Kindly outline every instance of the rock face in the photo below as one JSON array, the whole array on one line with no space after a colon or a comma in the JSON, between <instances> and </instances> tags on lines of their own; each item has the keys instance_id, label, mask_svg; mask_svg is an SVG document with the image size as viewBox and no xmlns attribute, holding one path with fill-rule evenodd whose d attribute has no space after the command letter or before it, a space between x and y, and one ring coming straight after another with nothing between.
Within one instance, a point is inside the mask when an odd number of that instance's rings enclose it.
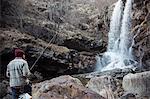
<instances>
[{"instance_id":1,"label":"rock face","mask_svg":"<svg viewBox=\"0 0 150 99\"><path fill-rule=\"evenodd\" d=\"M1 53L0 53L2 64L1 66L2 70L2 74L5 74L7 64L10 61L14 58L14 54L13 52L14 48L18 47L24 49L24 50L26 53L26 57L30 67L32 66L36 59L40 56L42 51L47 47L47 48L44 52L34 68L33 69L32 71L37 71L43 74L40 76L49 77L55 77L63 74L67 74L82 73L91 71L94 69L95 61L96 63L95 59L94 54L86 52L79 52L75 50L71 49L67 49L69 48L63 46L59 46L55 44L49 44L46 42L40 39L38 39L34 37L24 33L22 33L15 29L2 29L4 30L0 30L1 34L0 33L1 39L1 47L0 49Z\"/></svg>"},{"instance_id":2,"label":"rock face","mask_svg":"<svg viewBox=\"0 0 150 99\"><path fill-rule=\"evenodd\" d=\"M60 76L60 77L52 79L48 81L46 81L33 85L32 89L33 91L33 99L105 99L99 95L98 94L94 92L89 90L83 86L81 82L77 78L73 78L70 76Z\"/></svg>"},{"instance_id":3,"label":"rock face","mask_svg":"<svg viewBox=\"0 0 150 99\"><path fill-rule=\"evenodd\" d=\"M57 1L53 0L24 0L20 1L16 0L12 0L6 1L7 0L2 0L2 22L2 26L6 27L7 25L15 27L24 32L26 32L38 38L48 41L56 34L57 34L57 39L52 43L56 43L60 45L66 46L71 49L75 49L79 51L99 50L97 48L104 49L102 48L105 44L94 39L97 38L96 30L97 32L97 24L94 23L99 20L98 17L98 10L94 5L94 1L88 0L58 0Z\"/></svg>"},{"instance_id":4,"label":"rock face","mask_svg":"<svg viewBox=\"0 0 150 99\"><path fill-rule=\"evenodd\" d=\"M54 76L58 76L62 74L69 74L90 72L94 70L95 62L95 52L102 52L106 50L106 43L102 38L103 36L99 29L103 22L98 25L99 21L100 21L98 8L96 8L94 1L88 0L20 0L22 1L14 0L2 0L1 5L0 11L3 13L0 19L1 24L0 27L4 27L0 29L1 34L0 35L0 57L2 57L2 63L1 67L3 71L2 70L2 74L5 74L6 66L10 60L14 59L13 52L13 48L20 47L24 49L27 54L27 60L32 67L32 65L41 53L51 39L56 35L54 39L42 56L36 65L33 71L41 72L44 77L51 75Z\"/></svg>"},{"instance_id":5,"label":"rock face","mask_svg":"<svg viewBox=\"0 0 150 99\"><path fill-rule=\"evenodd\" d=\"M128 93L132 93L138 96L143 96L141 97L145 96L150 97L150 84L149 86L150 79L150 71L148 71L146 72L138 73L134 74L130 74L126 75L123 79L123 86L124 90Z\"/></svg>"},{"instance_id":6,"label":"rock face","mask_svg":"<svg viewBox=\"0 0 150 99\"><path fill-rule=\"evenodd\" d=\"M150 1L148 0L144 0L142 1L138 0L134 0L132 16L132 25L133 27L132 32L134 36L135 44L133 47L134 53L133 53L140 64L140 66L145 67L143 68L149 69L150 66L149 61L150 57L149 59L150 51L150 32L149 34L150 28Z\"/></svg>"}]
</instances>

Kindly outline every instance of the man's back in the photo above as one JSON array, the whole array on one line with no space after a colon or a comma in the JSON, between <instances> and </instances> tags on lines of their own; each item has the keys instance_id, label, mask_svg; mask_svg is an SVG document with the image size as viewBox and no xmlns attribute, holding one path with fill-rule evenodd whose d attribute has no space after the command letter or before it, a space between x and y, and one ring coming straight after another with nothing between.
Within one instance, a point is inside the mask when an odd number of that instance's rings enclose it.
<instances>
[{"instance_id":1,"label":"man's back","mask_svg":"<svg viewBox=\"0 0 150 99\"><path fill-rule=\"evenodd\" d=\"M25 75L26 77L29 73L28 65L26 61L20 58L16 58L10 62L7 67L7 76L9 76L10 80L10 87L19 86L21 86L25 84L26 82Z\"/></svg>"}]
</instances>

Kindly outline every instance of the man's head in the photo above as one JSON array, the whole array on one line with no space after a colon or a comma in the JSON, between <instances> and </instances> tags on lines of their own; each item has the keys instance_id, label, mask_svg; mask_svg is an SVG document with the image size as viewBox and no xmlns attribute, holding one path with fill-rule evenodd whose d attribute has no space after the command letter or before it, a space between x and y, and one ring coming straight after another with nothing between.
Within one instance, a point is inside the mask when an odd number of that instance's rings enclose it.
<instances>
[{"instance_id":1,"label":"man's head","mask_svg":"<svg viewBox=\"0 0 150 99\"><path fill-rule=\"evenodd\" d=\"M25 54L24 51L18 48L16 49L15 50L15 57L18 57L25 58Z\"/></svg>"}]
</instances>

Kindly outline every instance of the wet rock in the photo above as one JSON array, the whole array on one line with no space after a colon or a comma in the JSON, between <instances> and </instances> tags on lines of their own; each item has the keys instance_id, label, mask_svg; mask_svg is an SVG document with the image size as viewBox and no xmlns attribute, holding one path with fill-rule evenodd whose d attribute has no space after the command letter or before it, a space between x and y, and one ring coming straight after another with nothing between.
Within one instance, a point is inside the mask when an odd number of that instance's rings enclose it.
<instances>
[{"instance_id":1,"label":"wet rock","mask_svg":"<svg viewBox=\"0 0 150 99\"><path fill-rule=\"evenodd\" d=\"M32 92L33 99L50 99L48 98L55 99L73 99L71 98L76 99L104 99L103 97L94 92L90 90L89 90L83 86L81 82L77 78L73 78L70 76L60 76L60 77L49 80L39 83L36 84L32 86L33 94Z\"/></svg>"},{"instance_id":2,"label":"wet rock","mask_svg":"<svg viewBox=\"0 0 150 99\"><path fill-rule=\"evenodd\" d=\"M130 74L126 75L123 79L123 86L124 90L128 93L132 93L138 96L149 96L150 94L150 84L149 86L150 78L150 72L148 71L146 72L138 73L134 74Z\"/></svg>"}]
</instances>

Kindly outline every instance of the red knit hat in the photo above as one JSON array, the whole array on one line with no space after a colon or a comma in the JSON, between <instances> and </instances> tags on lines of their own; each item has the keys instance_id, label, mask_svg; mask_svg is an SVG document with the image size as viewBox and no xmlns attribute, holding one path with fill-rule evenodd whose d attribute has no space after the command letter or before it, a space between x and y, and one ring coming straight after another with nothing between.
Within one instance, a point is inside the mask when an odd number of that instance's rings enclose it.
<instances>
[{"instance_id":1,"label":"red knit hat","mask_svg":"<svg viewBox=\"0 0 150 99\"><path fill-rule=\"evenodd\" d=\"M15 57L22 57L23 58L24 53L25 55L24 51L18 48L16 49L15 50Z\"/></svg>"}]
</instances>

